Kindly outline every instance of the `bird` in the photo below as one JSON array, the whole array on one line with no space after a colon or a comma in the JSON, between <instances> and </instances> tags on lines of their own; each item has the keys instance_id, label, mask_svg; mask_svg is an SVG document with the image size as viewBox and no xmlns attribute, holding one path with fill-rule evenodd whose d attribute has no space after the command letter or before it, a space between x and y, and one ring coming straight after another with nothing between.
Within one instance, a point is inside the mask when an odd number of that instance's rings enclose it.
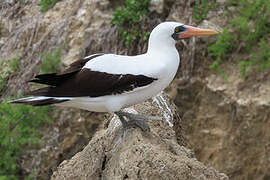
<instances>
[{"instance_id":1,"label":"bird","mask_svg":"<svg viewBox=\"0 0 270 180\"><path fill-rule=\"evenodd\" d=\"M164 22L157 25L152 31L149 36L147 52L143 54L132 56L99 53L88 56L74 62L63 72L37 75L36 77L28 82L43 84L48 86L24 93L31 96L10 101L10 103L17 103L35 106L49 105L54 104L58 106L69 107L73 107L95 112L111 112L116 114L119 118L124 128L138 127L145 131L149 131L149 127L146 122L148 117L143 115L124 112L123 109L128 107L145 101L155 96L167 87L174 78L178 69L180 62L180 57L178 51L175 46L176 41L197 36L207 36L219 33L214 30L195 27L176 22Z\"/></svg>"}]
</instances>

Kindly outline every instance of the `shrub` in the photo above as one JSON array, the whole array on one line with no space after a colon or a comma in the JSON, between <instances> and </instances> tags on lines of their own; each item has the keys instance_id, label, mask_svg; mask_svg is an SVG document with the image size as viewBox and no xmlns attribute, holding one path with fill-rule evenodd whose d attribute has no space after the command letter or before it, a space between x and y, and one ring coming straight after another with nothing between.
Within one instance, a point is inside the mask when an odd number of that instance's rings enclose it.
<instances>
[{"instance_id":1,"label":"shrub","mask_svg":"<svg viewBox=\"0 0 270 180\"><path fill-rule=\"evenodd\" d=\"M253 54L252 55L251 60L247 61L240 61L239 64L241 69L241 73L243 77L246 77L247 73L247 70L252 67L256 66L256 70L259 71L261 71L265 69L270 67L270 50L269 43L266 43L265 39L263 38L261 38L259 45L258 52Z\"/></svg>"},{"instance_id":2,"label":"shrub","mask_svg":"<svg viewBox=\"0 0 270 180\"><path fill-rule=\"evenodd\" d=\"M60 58L62 49L63 48L62 46L57 48L56 49L55 51L51 53L47 52L42 53L41 55L44 59L42 60L42 64L38 66L38 68L41 72L43 74L56 72L60 70L61 60Z\"/></svg>"},{"instance_id":3,"label":"shrub","mask_svg":"<svg viewBox=\"0 0 270 180\"><path fill-rule=\"evenodd\" d=\"M125 2L125 6L118 7L114 12L113 15L113 19L112 17L111 23L120 27L119 33L120 33L121 38L125 40L125 45L128 46L137 39L142 37L145 41L148 37L150 33L146 31L142 25L143 23L141 22L145 16L146 16L149 11L148 8L150 0L126 0Z\"/></svg>"},{"instance_id":4,"label":"shrub","mask_svg":"<svg viewBox=\"0 0 270 180\"><path fill-rule=\"evenodd\" d=\"M192 18L194 22L198 23L204 20L204 18L205 20L209 11L210 10L217 7L217 3L215 1L209 0L197 0L196 2L195 0L195 4L193 8L193 13Z\"/></svg>"},{"instance_id":5,"label":"shrub","mask_svg":"<svg viewBox=\"0 0 270 180\"><path fill-rule=\"evenodd\" d=\"M55 6L56 3L60 1L61 0L41 0L38 5L41 6L41 12L45 12L49 9Z\"/></svg>"},{"instance_id":6,"label":"shrub","mask_svg":"<svg viewBox=\"0 0 270 180\"><path fill-rule=\"evenodd\" d=\"M226 27L221 35L218 37L217 41L208 48L209 55L215 58L215 60L210 67L214 69L219 72L221 72L221 68L218 66L226 59L231 59L233 54L238 54L236 53L244 54L248 58L244 61L238 59L241 73L244 78L246 77L248 69L255 66L257 70L263 70L269 67L270 62L269 53L268 53L270 49L266 42L265 37L270 36L270 26L269 22L270 16L270 2L267 0L262 0L252 1L246 0L232 1L232 0L227 4L237 6L233 13L227 13L237 15L229 22L229 26L233 32L229 33Z\"/></svg>"},{"instance_id":7,"label":"shrub","mask_svg":"<svg viewBox=\"0 0 270 180\"><path fill-rule=\"evenodd\" d=\"M39 143L39 134L37 130L43 123L53 122L48 114L48 107L41 107L36 108L31 106L26 106L9 104L5 101L0 104L0 157L0 179L18 179L17 175L20 167L18 162L20 157L23 153L26 146L30 146Z\"/></svg>"}]
</instances>

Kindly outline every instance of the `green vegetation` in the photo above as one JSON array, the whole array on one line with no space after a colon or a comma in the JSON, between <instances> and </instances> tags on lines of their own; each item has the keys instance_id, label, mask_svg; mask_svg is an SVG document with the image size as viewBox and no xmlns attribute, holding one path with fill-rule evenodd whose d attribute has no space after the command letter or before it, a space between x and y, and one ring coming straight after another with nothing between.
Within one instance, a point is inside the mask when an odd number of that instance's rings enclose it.
<instances>
[{"instance_id":1,"label":"green vegetation","mask_svg":"<svg viewBox=\"0 0 270 180\"><path fill-rule=\"evenodd\" d=\"M16 55L13 59L9 60L3 59L0 61L0 70L1 68L0 75L0 96L4 90L6 86L6 84L8 80L9 76L15 73L19 70L19 62L20 58L19 55Z\"/></svg>"},{"instance_id":2,"label":"green vegetation","mask_svg":"<svg viewBox=\"0 0 270 180\"><path fill-rule=\"evenodd\" d=\"M248 61L240 61L239 65L240 65L242 77L246 77L247 73L247 70L251 67L256 66L258 67L254 70L261 71L265 69L270 67L270 50L269 43L266 43L265 39L263 38L261 38L259 44L259 48L256 50L258 51L257 53L255 52L253 53L250 60Z\"/></svg>"},{"instance_id":3,"label":"green vegetation","mask_svg":"<svg viewBox=\"0 0 270 180\"><path fill-rule=\"evenodd\" d=\"M41 55L44 59L42 60L42 64L38 66L38 68L41 72L43 74L49 73L53 73L58 71L60 70L61 60L60 58L63 47L62 46L57 48L56 49L55 51L51 53L47 52L42 53Z\"/></svg>"},{"instance_id":4,"label":"green vegetation","mask_svg":"<svg viewBox=\"0 0 270 180\"><path fill-rule=\"evenodd\" d=\"M45 12L49 9L55 6L56 3L60 1L61 0L41 0L39 4L37 5L41 6L41 12Z\"/></svg>"},{"instance_id":5,"label":"green vegetation","mask_svg":"<svg viewBox=\"0 0 270 180\"><path fill-rule=\"evenodd\" d=\"M148 8L150 0L126 0L125 2L125 6L118 7L114 12L113 15L113 19L112 17L111 23L120 27L120 28L119 32L121 36L125 41L125 45L128 46L132 43L139 38L144 38L142 39L147 40L150 33L148 32L147 31L143 25L142 21L149 11Z\"/></svg>"},{"instance_id":6,"label":"green vegetation","mask_svg":"<svg viewBox=\"0 0 270 180\"><path fill-rule=\"evenodd\" d=\"M205 20L209 11L210 10L217 7L217 3L215 1L211 0L198 0L197 2L196 0L193 10L193 14L192 18L194 22L198 23L204 20L204 18Z\"/></svg>"},{"instance_id":7,"label":"green vegetation","mask_svg":"<svg viewBox=\"0 0 270 180\"><path fill-rule=\"evenodd\" d=\"M232 1L232 0L228 2L228 6L233 5L237 7L228 12L228 16L234 15L234 17L229 17L233 20L229 21L230 33L226 27L223 32L219 36L216 42L209 47L208 51L210 55L216 59L210 67L221 73L223 77L224 76L219 65L226 59L232 59L232 54L238 53L243 55L246 59L238 59L241 72L243 77L245 78L249 69L258 70L263 70L270 67L270 48L269 44L270 26L269 20L270 18L270 0L260 0L254 1L246 0Z\"/></svg>"},{"instance_id":8,"label":"green vegetation","mask_svg":"<svg viewBox=\"0 0 270 180\"><path fill-rule=\"evenodd\" d=\"M34 145L38 145L40 139L38 131L38 127L53 121L50 117L49 112L51 112L51 107L35 107L23 105L10 104L5 101L0 104L0 158L0 180L7 180L20 179L19 175L20 168L19 161L24 152L24 149L28 147L33 147ZM58 71L60 67L60 55L63 47L61 46L52 53L45 52L40 55L44 58L41 65L38 67L42 73L48 73ZM10 60L1 60L0 85L0 90L3 91L6 87L7 79L19 70L19 63L20 57L17 55L16 57ZM31 177L29 176L26 178L31 179Z\"/></svg>"},{"instance_id":9,"label":"green vegetation","mask_svg":"<svg viewBox=\"0 0 270 180\"><path fill-rule=\"evenodd\" d=\"M223 78L226 79L226 75L221 69L219 65L224 60L222 59L228 58L228 54L230 53L235 49L234 44L231 44L233 37L231 33L228 33L228 29L226 28L224 28L222 34L220 34L216 42L212 45L208 47L208 51L209 55L216 58L216 59L210 66L210 68L220 73Z\"/></svg>"},{"instance_id":10,"label":"green vegetation","mask_svg":"<svg viewBox=\"0 0 270 180\"><path fill-rule=\"evenodd\" d=\"M5 101L0 104L0 157L0 180L7 180L18 179L17 175L20 167L18 162L20 157L23 153L26 146L30 146L35 145L39 142L39 134L37 130L43 123L53 122L48 114L48 107L40 107L36 108L31 106L26 106L9 104Z\"/></svg>"}]
</instances>

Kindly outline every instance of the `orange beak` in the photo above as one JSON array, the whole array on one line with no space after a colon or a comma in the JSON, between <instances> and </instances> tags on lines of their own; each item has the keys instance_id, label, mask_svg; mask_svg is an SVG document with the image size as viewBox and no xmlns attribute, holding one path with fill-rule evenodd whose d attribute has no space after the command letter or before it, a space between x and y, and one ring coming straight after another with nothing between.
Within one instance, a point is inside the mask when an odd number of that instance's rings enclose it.
<instances>
[{"instance_id":1,"label":"orange beak","mask_svg":"<svg viewBox=\"0 0 270 180\"><path fill-rule=\"evenodd\" d=\"M218 32L213 30L207 29L203 29L190 26L186 25L185 24L186 31L179 33L179 38L183 39L184 38L188 38L198 36L206 36L218 34Z\"/></svg>"}]
</instances>

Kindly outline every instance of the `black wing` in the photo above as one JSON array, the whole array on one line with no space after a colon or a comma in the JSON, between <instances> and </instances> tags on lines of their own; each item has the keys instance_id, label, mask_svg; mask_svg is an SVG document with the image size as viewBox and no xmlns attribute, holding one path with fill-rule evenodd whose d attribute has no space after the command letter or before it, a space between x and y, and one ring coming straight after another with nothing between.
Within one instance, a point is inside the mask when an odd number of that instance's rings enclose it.
<instances>
[{"instance_id":1,"label":"black wing","mask_svg":"<svg viewBox=\"0 0 270 180\"><path fill-rule=\"evenodd\" d=\"M83 96L96 97L107 95L118 94L125 92L130 91L138 87L142 87L150 84L157 79L152 77L148 77L143 75L121 74L111 74L103 72L91 71L90 69L84 68L84 69L70 73L58 75L56 74L49 74L40 76L44 84L48 84L52 86L43 88L27 93L27 95L41 96L58 97L79 97ZM51 80L55 78L57 80ZM36 81L30 81L33 82L38 82Z\"/></svg>"}]
</instances>

